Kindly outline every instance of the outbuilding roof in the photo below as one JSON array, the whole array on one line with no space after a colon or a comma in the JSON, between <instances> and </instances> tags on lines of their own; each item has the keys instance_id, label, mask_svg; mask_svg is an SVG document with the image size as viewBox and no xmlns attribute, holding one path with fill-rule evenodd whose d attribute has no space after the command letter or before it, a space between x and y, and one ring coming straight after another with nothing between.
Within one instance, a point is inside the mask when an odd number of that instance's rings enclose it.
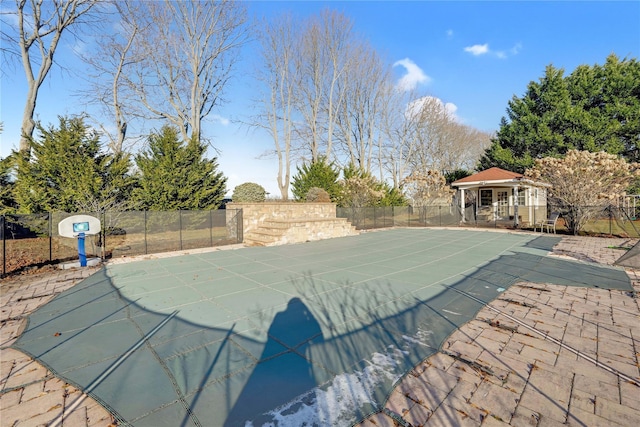
<instances>
[{"instance_id":1,"label":"outbuilding roof","mask_svg":"<svg viewBox=\"0 0 640 427\"><path fill-rule=\"evenodd\" d=\"M523 179L525 175L509 171L496 167L492 167L492 168L482 171L464 178L457 180L451 184L454 185L479 182L484 181L506 181L519 179Z\"/></svg>"},{"instance_id":2,"label":"outbuilding roof","mask_svg":"<svg viewBox=\"0 0 640 427\"><path fill-rule=\"evenodd\" d=\"M497 167L494 167L458 180L450 184L461 189L469 189L477 187L494 186L518 187L518 186L522 185L538 187L551 187L550 185L542 182L534 181L522 174L501 169Z\"/></svg>"}]
</instances>

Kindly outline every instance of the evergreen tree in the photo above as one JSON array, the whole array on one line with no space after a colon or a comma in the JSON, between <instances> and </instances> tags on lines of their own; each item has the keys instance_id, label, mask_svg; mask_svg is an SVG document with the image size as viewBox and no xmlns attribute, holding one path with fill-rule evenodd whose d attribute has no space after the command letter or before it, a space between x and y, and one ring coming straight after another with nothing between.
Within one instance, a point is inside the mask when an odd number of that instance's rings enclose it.
<instances>
[{"instance_id":1,"label":"evergreen tree","mask_svg":"<svg viewBox=\"0 0 640 427\"><path fill-rule=\"evenodd\" d=\"M140 174L139 180L139 186L134 192L134 197L143 209L160 211L171 210L191 210L214 209L220 206L226 192L226 179L221 172L217 171L217 158L209 159L204 157L206 150L206 145L195 138L186 142L180 142L178 130L169 126L164 126L159 132L148 136L148 148L137 155L135 161Z\"/></svg>"},{"instance_id":2,"label":"evergreen tree","mask_svg":"<svg viewBox=\"0 0 640 427\"><path fill-rule=\"evenodd\" d=\"M640 153L638 145L640 141L640 63L635 59L619 60L618 56L611 54L606 60L605 64L592 66L580 65L567 79L574 104L578 107L582 117L576 121L576 138L581 138L583 145L581 149L593 152L604 151L610 154L619 154L631 162L640 161Z\"/></svg>"},{"instance_id":3,"label":"evergreen tree","mask_svg":"<svg viewBox=\"0 0 640 427\"><path fill-rule=\"evenodd\" d=\"M535 160L550 156L563 156L568 150L605 151L611 154L622 155L635 162L640 155L637 147L640 137L640 63L636 60L620 60L614 55L610 55L603 66L579 66L568 76L564 77L564 71L550 65L546 68L544 76L537 82L530 82L524 96L520 98L514 96L507 106L507 117L502 118L498 132L479 162L478 169L483 170L494 166L521 173L533 166Z\"/></svg>"},{"instance_id":4,"label":"evergreen tree","mask_svg":"<svg viewBox=\"0 0 640 427\"><path fill-rule=\"evenodd\" d=\"M138 208L138 204L132 197L133 192L138 184L138 179L130 173L131 167L131 157L129 153L120 152L115 154L103 155L100 159L100 164L97 170L98 177L100 184L99 190L96 194L84 198L78 205L78 209L85 212L92 212L99 213L119 211L125 211Z\"/></svg>"},{"instance_id":5,"label":"evergreen tree","mask_svg":"<svg viewBox=\"0 0 640 427\"><path fill-rule=\"evenodd\" d=\"M17 166L17 178L15 184L14 194L20 212L31 213L56 211L75 212L86 210L88 206L96 207L95 201L102 201L106 198L122 201L127 195L122 193L120 185L112 186L113 183L131 182L128 173L130 162L126 156L115 157L100 152L100 144L98 134L87 126L81 117L59 117L58 129L51 125L48 129L38 124L37 128L39 137L30 140L31 154L20 152L14 154Z\"/></svg>"},{"instance_id":6,"label":"evergreen tree","mask_svg":"<svg viewBox=\"0 0 640 427\"><path fill-rule=\"evenodd\" d=\"M305 164L297 168L297 172L292 181L292 192L296 200L306 200L307 194L310 189L315 187L323 189L329 193L332 201L336 201L340 193L340 187L338 180L340 172L333 164L328 162L326 158L321 156L317 161Z\"/></svg>"},{"instance_id":7,"label":"evergreen tree","mask_svg":"<svg viewBox=\"0 0 640 427\"><path fill-rule=\"evenodd\" d=\"M366 207L380 206L383 199L387 194L385 185L377 180L369 171L359 168L352 163L343 168L343 179L341 183L341 190L338 205L341 207L359 208Z\"/></svg>"},{"instance_id":8,"label":"evergreen tree","mask_svg":"<svg viewBox=\"0 0 640 427\"><path fill-rule=\"evenodd\" d=\"M17 207L13 196L13 183L10 176L13 165L13 159L11 155L3 159L0 159L0 214L5 214L10 213Z\"/></svg>"},{"instance_id":9,"label":"evergreen tree","mask_svg":"<svg viewBox=\"0 0 640 427\"><path fill-rule=\"evenodd\" d=\"M408 203L403 193L400 189L394 187L385 182L383 184L382 182L384 194L382 198L379 202L379 206L389 207L390 206L406 206Z\"/></svg>"}]
</instances>

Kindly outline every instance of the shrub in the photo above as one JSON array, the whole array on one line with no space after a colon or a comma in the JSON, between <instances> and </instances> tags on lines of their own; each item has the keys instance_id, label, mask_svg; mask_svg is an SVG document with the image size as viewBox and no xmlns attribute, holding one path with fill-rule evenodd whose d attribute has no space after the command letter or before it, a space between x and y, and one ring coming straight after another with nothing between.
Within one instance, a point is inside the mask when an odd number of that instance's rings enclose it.
<instances>
[{"instance_id":1,"label":"shrub","mask_svg":"<svg viewBox=\"0 0 640 427\"><path fill-rule=\"evenodd\" d=\"M377 180L370 172L362 169L352 164L350 164L343 169L342 191L340 196L338 205L342 207L360 208L362 207L377 206L385 195L385 190L383 184Z\"/></svg>"},{"instance_id":2,"label":"shrub","mask_svg":"<svg viewBox=\"0 0 640 427\"><path fill-rule=\"evenodd\" d=\"M561 206L563 216L571 233L578 234L585 224L607 206L614 204L625 194L626 189L640 177L640 165L636 163L629 163L624 159L612 154L604 152L593 153L588 151L569 150L563 158L546 157L535 161L535 166L526 171L526 176L534 180L542 181L551 185L549 196Z\"/></svg>"},{"instance_id":3,"label":"shrub","mask_svg":"<svg viewBox=\"0 0 640 427\"><path fill-rule=\"evenodd\" d=\"M423 207L431 205L445 204L449 204L454 193L450 186L447 184L445 176L436 170L428 170L424 173L418 172L414 172L403 180L403 187L410 200L413 207Z\"/></svg>"},{"instance_id":4,"label":"shrub","mask_svg":"<svg viewBox=\"0 0 640 427\"><path fill-rule=\"evenodd\" d=\"M340 193L340 186L338 183L339 171L333 163L328 162L325 157L320 157L318 161L303 165L297 168L297 172L294 176L292 182L292 192L296 200L305 200L310 189L316 187L323 189L330 195L331 199L335 201Z\"/></svg>"},{"instance_id":5,"label":"shrub","mask_svg":"<svg viewBox=\"0 0 640 427\"><path fill-rule=\"evenodd\" d=\"M401 189L395 188L386 183L382 183L385 194L379 202L379 206L407 206L407 201Z\"/></svg>"},{"instance_id":6,"label":"shrub","mask_svg":"<svg viewBox=\"0 0 640 427\"><path fill-rule=\"evenodd\" d=\"M254 183L248 182L237 186L234 190L232 197L233 202L242 203L249 203L264 202L266 198L266 191L261 185Z\"/></svg>"},{"instance_id":7,"label":"shrub","mask_svg":"<svg viewBox=\"0 0 640 427\"><path fill-rule=\"evenodd\" d=\"M309 202L323 203L327 203L331 202L331 197L327 191L321 188L317 187L311 187L307 193L306 197L306 201Z\"/></svg>"}]
</instances>

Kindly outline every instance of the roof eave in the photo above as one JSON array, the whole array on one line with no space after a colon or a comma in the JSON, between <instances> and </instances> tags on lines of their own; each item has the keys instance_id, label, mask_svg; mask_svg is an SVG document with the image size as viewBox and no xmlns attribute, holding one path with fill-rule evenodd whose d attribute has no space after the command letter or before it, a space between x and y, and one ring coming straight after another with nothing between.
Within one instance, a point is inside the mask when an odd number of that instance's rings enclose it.
<instances>
[{"instance_id":1,"label":"roof eave","mask_svg":"<svg viewBox=\"0 0 640 427\"><path fill-rule=\"evenodd\" d=\"M513 179L493 180L474 181L459 183L452 183L452 186L460 188L464 187L466 188L484 186L493 186L503 184L510 184L515 185L522 184L526 184L537 187L551 187L551 185L542 182L538 182L528 179L518 178Z\"/></svg>"}]
</instances>

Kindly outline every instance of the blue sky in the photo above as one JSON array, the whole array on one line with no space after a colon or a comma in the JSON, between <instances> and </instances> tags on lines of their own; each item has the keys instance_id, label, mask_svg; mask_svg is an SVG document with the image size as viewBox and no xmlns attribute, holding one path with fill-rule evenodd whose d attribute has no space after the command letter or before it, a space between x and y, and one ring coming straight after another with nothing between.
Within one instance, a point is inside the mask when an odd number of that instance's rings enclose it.
<instances>
[{"instance_id":1,"label":"blue sky","mask_svg":"<svg viewBox=\"0 0 640 427\"><path fill-rule=\"evenodd\" d=\"M366 37L394 68L398 81L403 78L425 92L455 106L455 113L464 123L486 131L496 131L511 97L524 95L528 82L541 78L547 65L552 64L568 73L581 64L602 64L610 53L629 58L640 58L640 2L515 2L349 1L261 1L246 3L251 16L270 18L286 11L302 17L330 8L343 13L354 21L354 30ZM257 157L273 147L266 136L237 125L232 119L243 120L251 109L255 83L250 77L254 66L255 46L249 45L245 50L234 80L227 90L228 102L214 113L223 120L211 119L206 122L204 131L220 151L218 158L220 169L229 179L229 191L243 182L258 182L272 194L279 194L276 183L277 164L274 159ZM36 112L39 120L46 124L57 122L56 116L90 111L73 92L83 80L76 75L53 70L42 88ZM18 146L19 128L26 90L22 68L17 65L2 72L0 121L4 122L4 131L0 136L0 157L4 157ZM74 40L66 39L57 59L71 67L81 67L72 50Z\"/></svg>"}]
</instances>

